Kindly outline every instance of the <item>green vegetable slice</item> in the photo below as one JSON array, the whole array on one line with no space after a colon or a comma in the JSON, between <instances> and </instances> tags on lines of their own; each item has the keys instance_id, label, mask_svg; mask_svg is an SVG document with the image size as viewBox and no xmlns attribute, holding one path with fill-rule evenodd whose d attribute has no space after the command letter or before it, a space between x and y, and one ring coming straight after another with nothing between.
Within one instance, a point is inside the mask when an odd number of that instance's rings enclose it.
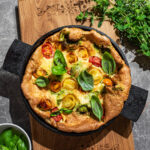
<instances>
[{"instance_id":1,"label":"green vegetable slice","mask_svg":"<svg viewBox=\"0 0 150 150\"><path fill-rule=\"evenodd\" d=\"M49 83L49 79L42 76L41 76L37 78L35 82L39 87L46 87Z\"/></svg>"},{"instance_id":2,"label":"green vegetable slice","mask_svg":"<svg viewBox=\"0 0 150 150\"><path fill-rule=\"evenodd\" d=\"M105 52L102 59L102 68L104 72L110 75L114 73L116 68L116 64L114 59L110 53L106 52Z\"/></svg>"},{"instance_id":3,"label":"green vegetable slice","mask_svg":"<svg viewBox=\"0 0 150 150\"><path fill-rule=\"evenodd\" d=\"M62 31L60 34L60 40L61 42L65 40L65 35Z\"/></svg>"},{"instance_id":4,"label":"green vegetable slice","mask_svg":"<svg viewBox=\"0 0 150 150\"><path fill-rule=\"evenodd\" d=\"M88 112L88 110L87 105L81 105L78 109L78 110L80 113L84 113Z\"/></svg>"},{"instance_id":5,"label":"green vegetable slice","mask_svg":"<svg viewBox=\"0 0 150 150\"><path fill-rule=\"evenodd\" d=\"M91 75L85 70L84 72L83 70L77 78L77 80L82 89L82 90L87 91L91 91L93 88L93 79L92 75Z\"/></svg>"},{"instance_id":6,"label":"green vegetable slice","mask_svg":"<svg viewBox=\"0 0 150 150\"><path fill-rule=\"evenodd\" d=\"M55 75L62 75L67 72L66 69L67 64L66 63L65 59L62 52L60 50L56 50L54 57L52 69L52 74Z\"/></svg>"},{"instance_id":7,"label":"green vegetable slice","mask_svg":"<svg viewBox=\"0 0 150 150\"><path fill-rule=\"evenodd\" d=\"M26 138L23 139L22 135L15 130L11 128L4 130L0 135L0 150L27 150L28 148L27 144L26 140L27 142Z\"/></svg>"},{"instance_id":8,"label":"green vegetable slice","mask_svg":"<svg viewBox=\"0 0 150 150\"><path fill-rule=\"evenodd\" d=\"M16 146L17 144L17 150L27 150L27 148L25 142L20 138L17 143Z\"/></svg>"},{"instance_id":9,"label":"green vegetable slice","mask_svg":"<svg viewBox=\"0 0 150 150\"><path fill-rule=\"evenodd\" d=\"M100 121L103 115L103 109L100 102L98 97L94 95L90 98L92 99L90 100L92 111L95 116L96 117L97 117L99 121Z\"/></svg>"}]
</instances>

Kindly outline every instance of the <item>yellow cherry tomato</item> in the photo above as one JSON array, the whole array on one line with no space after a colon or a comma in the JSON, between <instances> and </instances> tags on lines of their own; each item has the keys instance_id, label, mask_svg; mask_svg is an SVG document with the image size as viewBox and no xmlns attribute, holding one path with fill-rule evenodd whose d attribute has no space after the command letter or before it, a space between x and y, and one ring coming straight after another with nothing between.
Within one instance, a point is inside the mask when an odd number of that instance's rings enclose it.
<instances>
[{"instance_id":1,"label":"yellow cherry tomato","mask_svg":"<svg viewBox=\"0 0 150 150\"><path fill-rule=\"evenodd\" d=\"M62 103L62 107L69 109L73 109L75 107L77 100L77 99L73 94L69 94L63 98Z\"/></svg>"},{"instance_id":2,"label":"yellow cherry tomato","mask_svg":"<svg viewBox=\"0 0 150 150\"><path fill-rule=\"evenodd\" d=\"M108 78L105 78L103 81L104 84L108 86L112 86L113 84L112 80Z\"/></svg>"},{"instance_id":3,"label":"yellow cherry tomato","mask_svg":"<svg viewBox=\"0 0 150 150\"><path fill-rule=\"evenodd\" d=\"M73 90L73 89L77 88L77 84L75 80L71 78L66 78L63 82L62 87L68 90Z\"/></svg>"}]
</instances>

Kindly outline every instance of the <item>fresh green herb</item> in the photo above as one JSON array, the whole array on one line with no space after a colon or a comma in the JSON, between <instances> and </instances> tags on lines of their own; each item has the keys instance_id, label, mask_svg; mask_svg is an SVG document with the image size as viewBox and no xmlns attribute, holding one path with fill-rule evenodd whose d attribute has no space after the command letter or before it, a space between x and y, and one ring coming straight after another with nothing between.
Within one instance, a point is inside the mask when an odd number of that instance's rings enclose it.
<instances>
[{"instance_id":1,"label":"fresh green herb","mask_svg":"<svg viewBox=\"0 0 150 150\"><path fill-rule=\"evenodd\" d=\"M116 68L116 64L114 59L110 53L106 52L103 54L102 63L102 68L104 72L110 75L113 74Z\"/></svg>"},{"instance_id":2,"label":"fresh green herb","mask_svg":"<svg viewBox=\"0 0 150 150\"><path fill-rule=\"evenodd\" d=\"M149 56L150 56L150 1L148 0L116 0L116 3L112 9L108 10L107 15L110 19L111 18L114 23L114 27L118 29L120 32L121 33L136 45L138 45L140 48L141 49L137 52L142 52L144 55Z\"/></svg>"},{"instance_id":3,"label":"fresh green herb","mask_svg":"<svg viewBox=\"0 0 150 150\"><path fill-rule=\"evenodd\" d=\"M67 65L64 57L62 52L60 50L56 50L54 57L54 59L52 69L52 74L55 75L64 75L62 74L66 73L66 67Z\"/></svg>"},{"instance_id":4,"label":"fresh green herb","mask_svg":"<svg viewBox=\"0 0 150 150\"><path fill-rule=\"evenodd\" d=\"M103 21L107 19L108 21L108 19L114 22L114 27L120 31L120 35L122 35L128 39L130 41L139 47L140 50L136 51L144 54L142 55L150 56L150 1L148 0L114 0L115 4L112 3L107 0L92 0L95 1L95 4L91 10L86 12L81 12L79 16L77 16L76 20L81 21L91 18L91 26L93 23L94 19L99 20L98 27L100 27L101 26ZM110 4L113 6L111 9L107 9Z\"/></svg>"},{"instance_id":5,"label":"fresh green herb","mask_svg":"<svg viewBox=\"0 0 150 150\"><path fill-rule=\"evenodd\" d=\"M41 76L37 78L35 82L39 87L46 87L49 83L49 79L42 76Z\"/></svg>"},{"instance_id":6,"label":"fresh green herb","mask_svg":"<svg viewBox=\"0 0 150 150\"><path fill-rule=\"evenodd\" d=\"M100 121L103 115L103 109L100 102L98 97L93 95L91 98L90 103L91 101L91 105L92 111L95 116L96 117L97 117Z\"/></svg>"},{"instance_id":7,"label":"fresh green herb","mask_svg":"<svg viewBox=\"0 0 150 150\"><path fill-rule=\"evenodd\" d=\"M92 75L91 75L85 70L84 72L83 70L77 78L77 80L82 89L82 90L87 91L91 91L93 88L93 79Z\"/></svg>"},{"instance_id":8,"label":"fresh green herb","mask_svg":"<svg viewBox=\"0 0 150 150\"><path fill-rule=\"evenodd\" d=\"M50 115L51 117L56 116L62 113L67 114L69 114L73 112L72 110L65 108L61 108L61 109L50 114L52 115Z\"/></svg>"},{"instance_id":9,"label":"fresh green herb","mask_svg":"<svg viewBox=\"0 0 150 150\"><path fill-rule=\"evenodd\" d=\"M49 115L52 117L56 116L60 114L60 110L53 112Z\"/></svg>"},{"instance_id":10,"label":"fresh green herb","mask_svg":"<svg viewBox=\"0 0 150 150\"><path fill-rule=\"evenodd\" d=\"M73 112L72 110L66 108L62 108L61 107L60 112L67 114L69 114Z\"/></svg>"},{"instance_id":11,"label":"fresh green herb","mask_svg":"<svg viewBox=\"0 0 150 150\"><path fill-rule=\"evenodd\" d=\"M60 50L56 50L55 52L54 59L54 64L57 66L58 65L66 67L67 65L64 57L63 54Z\"/></svg>"},{"instance_id":12,"label":"fresh green herb","mask_svg":"<svg viewBox=\"0 0 150 150\"><path fill-rule=\"evenodd\" d=\"M80 13L76 18L77 21L84 21L88 19L90 19L91 25L93 25L94 21L94 19L99 20L98 26L100 27L104 19L105 13L109 5L109 0L92 0L96 3L95 4L91 10L90 11L80 12Z\"/></svg>"},{"instance_id":13,"label":"fresh green herb","mask_svg":"<svg viewBox=\"0 0 150 150\"><path fill-rule=\"evenodd\" d=\"M88 11L85 11L84 15L83 12L80 12L80 13L76 18L77 21L83 21L87 19L89 14L88 15Z\"/></svg>"}]
</instances>

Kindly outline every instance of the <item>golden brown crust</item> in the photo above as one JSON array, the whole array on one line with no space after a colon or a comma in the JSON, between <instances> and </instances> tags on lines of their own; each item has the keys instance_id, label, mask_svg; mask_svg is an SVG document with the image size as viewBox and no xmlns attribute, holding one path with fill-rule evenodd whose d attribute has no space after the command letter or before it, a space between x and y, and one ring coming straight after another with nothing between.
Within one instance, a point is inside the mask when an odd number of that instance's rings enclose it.
<instances>
[{"instance_id":1,"label":"golden brown crust","mask_svg":"<svg viewBox=\"0 0 150 150\"><path fill-rule=\"evenodd\" d=\"M124 103L124 101L126 101L128 97L131 84L131 79L130 70L129 68L122 59L118 53L114 48L108 38L100 34L93 30L91 31L84 31L80 29L76 28L64 28L63 31L68 32L69 32L69 38L74 41L78 40L84 36L85 36L87 44L85 46L88 50L89 55L94 56L95 52L89 41L91 41L100 46L102 46L110 49L110 52L114 58L116 62L117 66L119 66L120 67L118 72L112 77L113 82L117 85L120 85L123 89L123 91L119 90L114 90L113 88L115 87L106 87L106 93L104 96L104 105L105 115L104 122L100 122L93 118L86 115L80 115L79 113L75 112L64 117L66 118L64 122L55 122L54 120L49 118L50 116L50 112L48 111L41 111L37 106L41 99L45 99L46 98L51 100L54 104L55 106L55 103L49 92L45 89L41 89L36 86L31 79L32 79L32 75L35 70L36 70L40 63L40 58L42 57L41 52L41 46L37 48L37 49L33 54L28 63L23 79L21 86L22 89L25 97L29 101L30 105L35 112L43 118L50 124L54 126L60 130L67 132L77 132L79 133L97 129L98 128L110 120L118 115L121 111L123 107ZM58 42L59 40L59 33L54 34L54 35L47 38L46 41L53 41ZM84 41L82 44L84 45Z\"/></svg>"}]
</instances>

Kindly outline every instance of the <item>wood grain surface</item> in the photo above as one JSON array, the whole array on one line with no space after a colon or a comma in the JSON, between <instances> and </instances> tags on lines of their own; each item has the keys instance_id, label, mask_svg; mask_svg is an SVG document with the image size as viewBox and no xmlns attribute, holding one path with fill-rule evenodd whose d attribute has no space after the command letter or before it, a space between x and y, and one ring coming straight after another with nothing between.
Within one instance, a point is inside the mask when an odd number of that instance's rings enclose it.
<instances>
[{"instance_id":1,"label":"wood grain surface","mask_svg":"<svg viewBox=\"0 0 150 150\"><path fill-rule=\"evenodd\" d=\"M35 120L30 115L31 131L32 132L33 148L35 150L134 150L134 145L132 131L132 125L130 121L120 116L109 126L101 132L94 133L87 136L75 137L59 135L50 131L42 126ZM70 25L81 24L81 23L75 21L75 16L79 13L81 9L83 11L91 7L92 3L94 3L89 0L18 0L19 12L20 28L21 36L21 40L29 44L33 44L39 37L51 30L58 27L66 25ZM110 36L113 40L118 42L118 38L115 31L113 27L110 23L106 21L103 24L101 28L97 28L97 22L94 23L93 27L98 29ZM87 21L82 23L83 25L89 26L91 22Z\"/></svg>"}]
</instances>

